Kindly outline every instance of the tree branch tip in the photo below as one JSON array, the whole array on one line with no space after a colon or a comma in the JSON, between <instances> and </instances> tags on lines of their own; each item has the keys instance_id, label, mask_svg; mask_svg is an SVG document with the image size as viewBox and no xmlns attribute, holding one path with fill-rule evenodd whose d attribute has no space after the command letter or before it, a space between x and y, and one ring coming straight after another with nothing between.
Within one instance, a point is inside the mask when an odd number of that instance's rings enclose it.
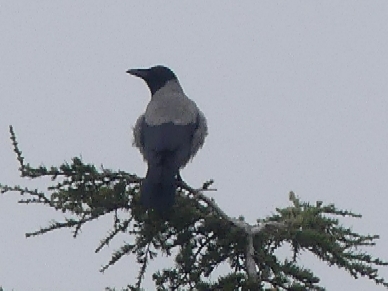
<instances>
[{"instance_id":1,"label":"tree branch tip","mask_svg":"<svg viewBox=\"0 0 388 291\"><path fill-rule=\"evenodd\" d=\"M212 192L217 191L219 191L215 188L207 188L205 189L201 188L199 189L193 189L197 192L207 192L214 191Z\"/></svg>"}]
</instances>

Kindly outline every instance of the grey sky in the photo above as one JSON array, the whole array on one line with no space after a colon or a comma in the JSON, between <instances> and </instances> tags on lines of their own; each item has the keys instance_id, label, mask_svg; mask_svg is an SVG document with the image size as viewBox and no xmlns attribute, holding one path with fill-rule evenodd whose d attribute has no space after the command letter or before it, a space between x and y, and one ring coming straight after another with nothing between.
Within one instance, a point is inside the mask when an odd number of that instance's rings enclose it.
<instances>
[{"instance_id":1,"label":"grey sky","mask_svg":"<svg viewBox=\"0 0 388 291\"><path fill-rule=\"evenodd\" d=\"M146 168L138 151L132 147L131 128L149 100L149 93L143 81L125 74L126 69L161 64L169 65L178 76L187 95L194 100L207 116L210 134L204 147L183 172L183 178L195 187L208 178L214 178L217 191L209 193L226 212L233 216L243 215L251 222L274 211L275 207L287 205L288 192L292 190L304 200L313 202L319 200L362 213L364 219L352 222L356 231L381 234L381 240L371 253L388 259L387 203L388 181L388 1L382 1L195 1L146 1L0 1L0 101L0 182L19 183L16 160L9 141L8 125L13 124L26 159L34 165L57 165L74 156L82 155L84 161L143 175ZM138 270L133 257L127 257L102 275L97 269L108 260L112 251L129 237L124 236L100 254L94 254L94 249L110 227L111 219L100 220L85 228L78 240L73 240L70 231L58 231L42 237L25 239L24 233L46 225L51 218L62 219L62 215L42 207L17 205L17 194L0 197L0 284L8 290L23 291L103 290L105 286L121 287L134 280ZM303 256L303 263L317 271L328 290L384 290L365 279L354 280L342 271L327 267L311 256ZM158 260L152 268L165 267L164 260ZM46 186L44 180L23 185ZM381 272L388 279L388 269ZM147 273L148 287L151 274Z\"/></svg>"}]
</instances>

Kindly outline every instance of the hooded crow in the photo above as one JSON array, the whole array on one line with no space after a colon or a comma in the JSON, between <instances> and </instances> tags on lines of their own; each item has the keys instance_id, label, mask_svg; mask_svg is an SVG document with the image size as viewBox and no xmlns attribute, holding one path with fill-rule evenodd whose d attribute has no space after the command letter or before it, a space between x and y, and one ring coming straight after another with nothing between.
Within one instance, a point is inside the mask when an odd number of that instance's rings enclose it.
<instances>
[{"instance_id":1,"label":"hooded crow","mask_svg":"<svg viewBox=\"0 0 388 291\"><path fill-rule=\"evenodd\" d=\"M147 173L140 190L142 203L147 209L152 208L159 212L166 212L174 205L176 189L176 178L180 177L179 172L194 156L203 145L208 132L206 118L193 101L186 96L175 74L168 68L164 66L156 66L146 69L130 69L126 73L139 77L145 81L151 91L151 99L147 106L145 113L139 117L133 130L134 138L134 144L140 151L148 165Z\"/></svg>"}]
</instances>

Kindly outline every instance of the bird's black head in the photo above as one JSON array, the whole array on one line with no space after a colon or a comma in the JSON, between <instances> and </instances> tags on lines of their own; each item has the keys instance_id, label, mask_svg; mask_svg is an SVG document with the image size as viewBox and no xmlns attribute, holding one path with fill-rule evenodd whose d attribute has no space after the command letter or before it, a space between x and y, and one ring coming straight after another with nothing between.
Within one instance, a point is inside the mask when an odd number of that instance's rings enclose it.
<instances>
[{"instance_id":1,"label":"bird's black head","mask_svg":"<svg viewBox=\"0 0 388 291\"><path fill-rule=\"evenodd\" d=\"M126 72L130 74L141 78L147 83L152 95L158 90L164 86L169 80L176 80L177 78L175 74L174 74L172 70L164 66L159 65L146 69L131 69Z\"/></svg>"}]
</instances>

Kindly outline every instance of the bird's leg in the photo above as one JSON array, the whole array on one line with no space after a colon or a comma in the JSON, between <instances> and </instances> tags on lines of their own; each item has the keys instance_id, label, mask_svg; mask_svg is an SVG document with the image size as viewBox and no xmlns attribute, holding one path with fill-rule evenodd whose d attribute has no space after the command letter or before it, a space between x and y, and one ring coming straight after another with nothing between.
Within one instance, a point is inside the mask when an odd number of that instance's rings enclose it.
<instances>
[{"instance_id":1,"label":"bird's leg","mask_svg":"<svg viewBox=\"0 0 388 291\"><path fill-rule=\"evenodd\" d=\"M178 182L183 182L183 180L181 176L179 170L176 176L177 183Z\"/></svg>"},{"instance_id":2,"label":"bird's leg","mask_svg":"<svg viewBox=\"0 0 388 291\"><path fill-rule=\"evenodd\" d=\"M179 170L176 176L176 182L177 186L182 188L182 186L183 188L185 184L186 186L186 184L183 180L181 176Z\"/></svg>"}]
</instances>

